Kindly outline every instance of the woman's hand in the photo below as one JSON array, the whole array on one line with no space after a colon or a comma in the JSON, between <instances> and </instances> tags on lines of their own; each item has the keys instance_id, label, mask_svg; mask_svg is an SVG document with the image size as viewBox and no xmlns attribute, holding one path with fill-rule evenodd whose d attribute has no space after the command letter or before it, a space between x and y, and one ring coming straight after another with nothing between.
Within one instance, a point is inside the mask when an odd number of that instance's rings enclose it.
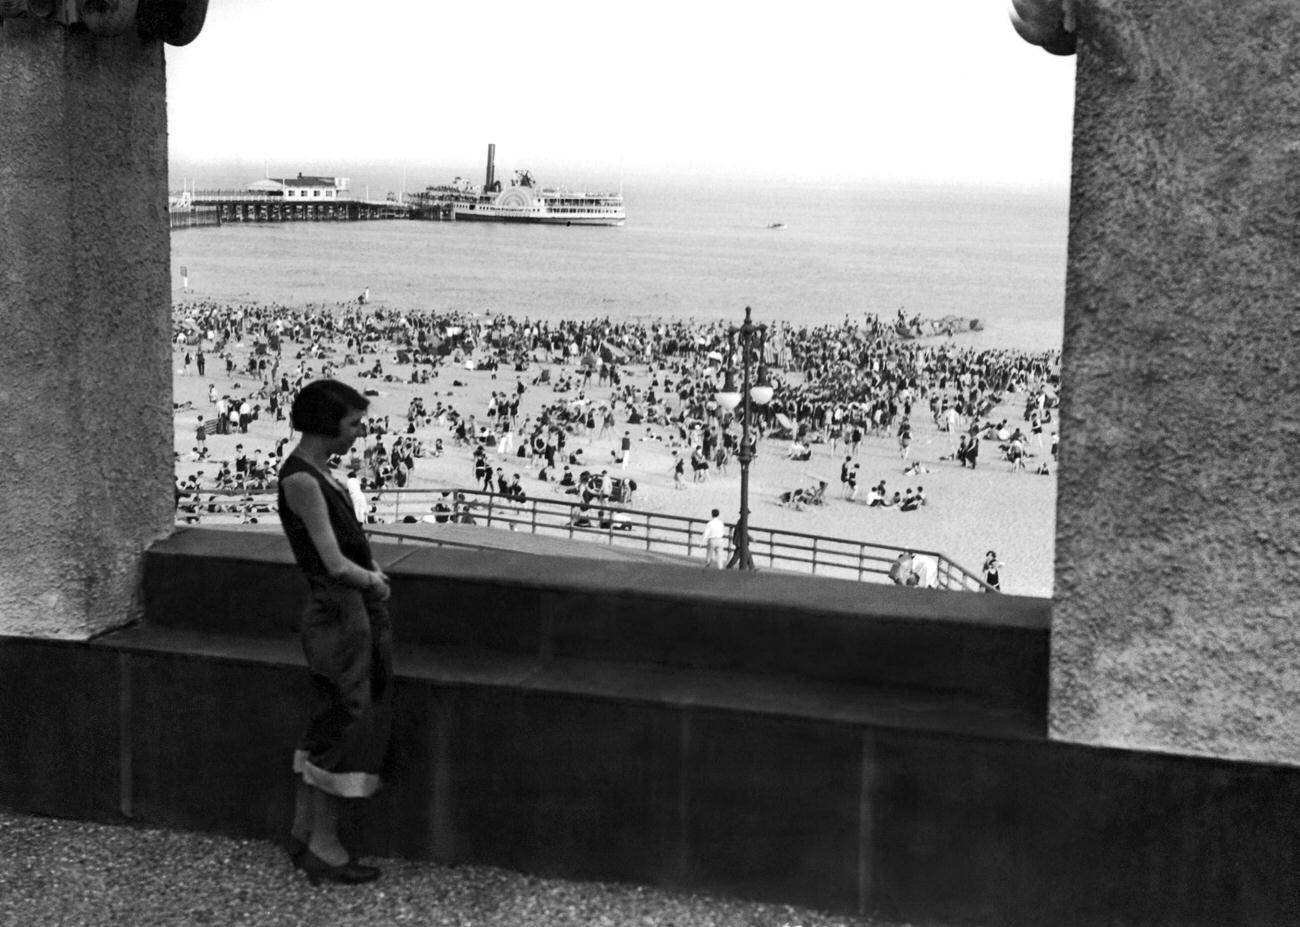
<instances>
[{"instance_id":1,"label":"woman's hand","mask_svg":"<svg viewBox=\"0 0 1300 927\"><path fill-rule=\"evenodd\" d=\"M364 591L367 596L378 601L387 601L391 595L391 587L389 577L381 570L371 570L371 579Z\"/></svg>"}]
</instances>

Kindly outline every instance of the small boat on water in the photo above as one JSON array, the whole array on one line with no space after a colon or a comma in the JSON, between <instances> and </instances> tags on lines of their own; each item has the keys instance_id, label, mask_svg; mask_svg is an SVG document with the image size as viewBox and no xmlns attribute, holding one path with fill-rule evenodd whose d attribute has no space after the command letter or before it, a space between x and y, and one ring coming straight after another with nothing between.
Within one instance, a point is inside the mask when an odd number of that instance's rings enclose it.
<instances>
[{"instance_id":1,"label":"small boat on water","mask_svg":"<svg viewBox=\"0 0 1300 927\"><path fill-rule=\"evenodd\" d=\"M539 187L528 170L517 171L513 180L505 188L495 176L495 144L488 144L486 183L477 191L458 198L452 204L453 218L457 221L484 221L571 225L622 226L626 222L622 193L589 193Z\"/></svg>"},{"instance_id":2,"label":"small boat on water","mask_svg":"<svg viewBox=\"0 0 1300 927\"><path fill-rule=\"evenodd\" d=\"M773 230L782 229L786 229L786 223L782 222L773 222L768 225L767 228Z\"/></svg>"}]
</instances>

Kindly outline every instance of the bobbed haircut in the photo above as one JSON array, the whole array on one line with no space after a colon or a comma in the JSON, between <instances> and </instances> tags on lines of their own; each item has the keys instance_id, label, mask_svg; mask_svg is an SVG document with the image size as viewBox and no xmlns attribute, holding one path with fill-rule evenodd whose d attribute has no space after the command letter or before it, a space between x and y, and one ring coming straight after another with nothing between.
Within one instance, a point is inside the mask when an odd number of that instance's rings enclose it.
<instances>
[{"instance_id":1,"label":"bobbed haircut","mask_svg":"<svg viewBox=\"0 0 1300 927\"><path fill-rule=\"evenodd\" d=\"M301 389L292 404L290 419L294 429L327 437L338 437L340 421L351 412L368 410L369 401L354 388L336 380L326 379L311 382Z\"/></svg>"}]
</instances>

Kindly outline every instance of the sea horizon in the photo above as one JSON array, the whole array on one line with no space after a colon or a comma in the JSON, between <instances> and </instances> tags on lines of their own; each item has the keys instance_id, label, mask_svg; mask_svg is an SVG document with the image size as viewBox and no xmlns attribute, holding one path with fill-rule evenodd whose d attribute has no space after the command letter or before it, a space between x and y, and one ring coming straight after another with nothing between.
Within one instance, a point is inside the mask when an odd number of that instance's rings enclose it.
<instances>
[{"instance_id":1,"label":"sea horizon","mask_svg":"<svg viewBox=\"0 0 1300 927\"><path fill-rule=\"evenodd\" d=\"M362 222L228 224L222 227L179 230L172 235L173 297L328 305L354 299L368 287L373 304L406 311L454 311L552 319L605 317L739 319L747 305L767 321L820 325L873 315L890 322L900 310L910 317L978 319L984 330L962 337L970 346L1059 351L1062 336L1068 200L1066 191L905 185L747 185L697 182L624 184L628 219L623 227L591 228L395 220ZM187 269L191 292L182 291L181 267Z\"/></svg>"},{"instance_id":2,"label":"sea horizon","mask_svg":"<svg viewBox=\"0 0 1300 927\"><path fill-rule=\"evenodd\" d=\"M725 189L762 187L813 190L851 190L931 193L943 191L958 195L995 194L1068 199L1069 181L1033 183L955 178L941 180L925 177L885 177L865 173L855 176L809 173L796 174L742 170L704 174L691 170L650 170L622 171L606 164L586 163L580 158L538 161L501 154L496 159L498 179L508 182L516 170L528 169L542 186L594 191L670 186ZM179 193L183 187L203 189L241 189L263 177L285 178L299 175L349 178L354 196L368 186L372 199L382 200L390 193L416 193L430 187L448 184L458 177L480 185L485 177L486 157L470 162L417 164L379 159L322 161L310 159L299 162L248 160L197 163L179 159L169 163L169 191Z\"/></svg>"}]
</instances>

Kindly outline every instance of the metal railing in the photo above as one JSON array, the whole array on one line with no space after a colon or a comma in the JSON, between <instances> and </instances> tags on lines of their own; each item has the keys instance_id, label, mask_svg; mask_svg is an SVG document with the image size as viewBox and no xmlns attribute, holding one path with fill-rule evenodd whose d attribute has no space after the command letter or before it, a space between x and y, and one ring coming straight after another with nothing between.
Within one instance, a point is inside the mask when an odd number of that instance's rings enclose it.
<instances>
[{"instance_id":1,"label":"metal railing","mask_svg":"<svg viewBox=\"0 0 1300 927\"><path fill-rule=\"evenodd\" d=\"M191 193L192 201L204 204L226 202L246 202L251 201L271 203L279 203L287 201L280 190L273 193L267 191L233 190L220 189L218 190L196 190Z\"/></svg>"},{"instance_id":2,"label":"metal railing","mask_svg":"<svg viewBox=\"0 0 1300 927\"><path fill-rule=\"evenodd\" d=\"M584 513L576 496L571 499L530 498L521 502L484 490L448 489L390 489L368 493L377 521L366 526L367 534L403 543L430 543L444 546L483 547L458 538L415 536L395 528L406 519L482 526L688 557L704 557L704 545L700 539L705 519L642 511L607 502L593 501ZM890 582L889 571L903 547L749 525L750 549L756 565L771 569L868 582ZM203 491L209 501L198 506L198 511L178 510L177 523L239 524L274 515L276 500L274 492ZM940 552L909 548L912 553L933 557L938 567L936 580L939 588L978 591L989 589L981 578ZM440 499L452 509L446 512L433 511ZM728 524L728 540L733 526Z\"/></svg>"}]
</instances>

